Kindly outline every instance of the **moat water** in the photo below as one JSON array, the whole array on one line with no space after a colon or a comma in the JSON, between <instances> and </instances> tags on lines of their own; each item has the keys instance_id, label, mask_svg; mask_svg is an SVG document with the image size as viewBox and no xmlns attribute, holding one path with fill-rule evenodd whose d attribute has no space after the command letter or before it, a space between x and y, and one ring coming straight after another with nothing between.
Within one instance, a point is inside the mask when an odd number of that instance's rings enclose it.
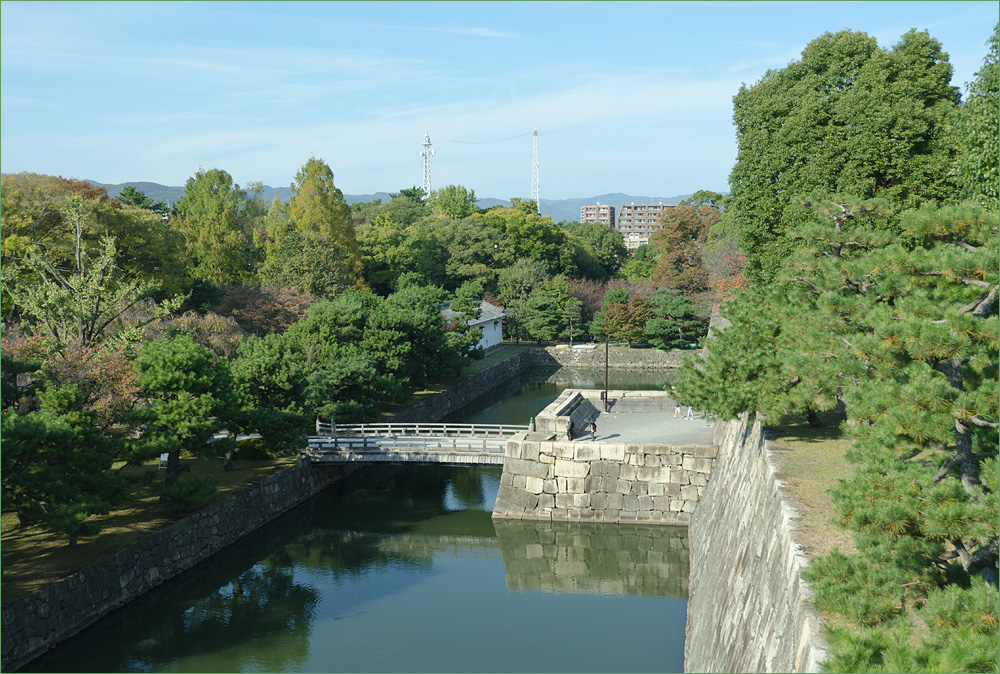
<instances>
[{"instance_id":1,"label":"moat water","mask_svg":"<svg viewBox=\"0 0 1000 674\"><path fill-rule=\"evenodd\" d=\"M500 467L416 467L375 469L323 494L136 601L31 664L29 671L364 672L494 672L579 672L682 671L688 570L687 529L670 527L494 522L490 516L501 474ZM525 423L568 387L603 388L603 373L562 371L523 378L504 393L504 400L469 409L451 420L490 423ZM658 388L671 373L612 373L611 388Z\"/></svg>"}]
</instances>

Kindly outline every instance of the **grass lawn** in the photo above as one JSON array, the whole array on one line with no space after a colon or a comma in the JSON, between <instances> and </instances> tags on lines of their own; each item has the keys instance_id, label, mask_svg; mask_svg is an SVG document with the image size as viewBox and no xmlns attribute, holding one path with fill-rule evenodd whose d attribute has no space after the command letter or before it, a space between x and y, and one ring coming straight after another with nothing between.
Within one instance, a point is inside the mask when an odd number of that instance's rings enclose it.
<instances>
[{"instance_id":1,"label":"grass lawn","mask_svg":"<svg viewBox=\"0 0 1000 674\"><path fill-rule=\"evenodd\" d=\"M787 482L786 494L802 506L798 532L800 544L808 557L825 555L835 548L848 555L856 551L852 536L848 530L837 525L834 519L834 510L829 489L836 485L838 479L847 475L852 469L843 454L851 443L838 428L843 416L832 413L820 414L824 427L812 429L801 416L784 418L776 425L768 426L768 437L771 447L782 460L778 477Z\"/></svg>"},{"instance_id":2,"label":"grass lawn","mask_svg":"<svg viewBox=\"0 0 1000 674\"><path fill-rule=\"evenodd\" d=\"M122 474L134 485L132 497L107 515L94 518L102 524L102 531L98 536L80 540L77 545L70 547L67 538L42 531L37 527L19 528L15 513L4 513L0 522L0 550L2 554L2 581L0 596L5 604L38 591L53 582L71 575L82 569L187 515L193 511L165 508L141 480L143 473L157 473L156 461L124 469ZM217 491L202 506L223 497L248 484L268 476L280 469L293 464L299 458L295 455L271 460L236 460L232 472L223 472L223 459L182 459L180 463L190 466L192 472L181 475L181 481L193 477L214 479L217 483Z\"/></svg>"}]
</instances>

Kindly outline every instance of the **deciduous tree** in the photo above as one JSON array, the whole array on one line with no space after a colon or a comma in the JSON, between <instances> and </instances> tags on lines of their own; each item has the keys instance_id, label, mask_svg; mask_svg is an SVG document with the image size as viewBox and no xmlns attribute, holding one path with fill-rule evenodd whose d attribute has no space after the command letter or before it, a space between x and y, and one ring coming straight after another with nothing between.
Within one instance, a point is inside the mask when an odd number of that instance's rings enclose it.
<instances>
[{"instance_id":1,"label":"deciduous tree","mask_svg":"<svg viewBox=\"0 0 1000 674\"><path fill-rule=\"evenodd\" d=\"M960 97L950 82L952 69L939 43L924 32L910 31L890 50L879 49L875 39L863 33L846 31L826 34L809 43L798 60L779 70L772 70L751 87L742 86L734 99L738 147L737 160L730 177L731 193L725 209L731 213L740 235L740 246L746 256L745 272L752 282L770 282L795 243L786 233L804 220L793 209L799 198L817 189L829 194L848 194L860 199L883 198L898 212L926 201L945 201L953 197L955 187L948 171L952 149L948 132L949 120Z\"/></svg>"}]
</instances>

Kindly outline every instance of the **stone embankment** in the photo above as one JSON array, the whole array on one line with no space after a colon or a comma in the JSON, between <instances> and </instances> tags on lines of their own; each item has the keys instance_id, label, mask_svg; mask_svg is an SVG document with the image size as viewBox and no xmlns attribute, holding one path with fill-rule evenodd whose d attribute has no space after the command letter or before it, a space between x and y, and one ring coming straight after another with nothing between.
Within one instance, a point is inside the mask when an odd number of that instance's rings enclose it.
<instances>
[{"instance_id":1,"label":"stone embankment","mask_svg":"<svg viewBox=\"0 0 1000 674\"><path fill-rule=\"evenodd\" d=\"M692 672L818 672L826 653L826 644L820 636L820 616L811 608L812 591L800 575L807 563L795 539L796 510L782 490L782 483L777 477L777 462L766 446L759 421L751 422L745 418L717 425L716 442L719 448L715 473L696 510L690 525L691 568L685 652L685 670Z\"/></svg>"},{"instance_id":2,"label":"stone embankment","mask_svg":"<svg viewBox=\"0 0 1000 674\"><path fill-rule=\"evenodd\" d=\"M70 577L56 582L37 593L2 607L2 671L14 670L118 608L165 581L193 567L217 552L336 482L357 468L353 466L315 466L304 459L295 465L250 485L163 529L150 535Z\"/></svg>"},{"instance_id":3,"label":"stone embankment","mask_svg":"<svg viewBox=\"0 0 1000 674\"><path fill-rule=\"evenodd\" d=\"M559 346L544 348L547 358L561 366L587 368L605 368L606 356L608 367L614 369L674 369L680 367L682 358L693 353L692 351L661 351L651 348L633 348L613 347L608 349L606 354L604 344L586 348Z\"/></svg>"},{"instance_id":4,"label":"stone embankment","mask_svg":"<svg viewBox=\"0 0 1000 674\"><path fill-rule=\"evenodd\" d=\"M493 514L498 519L585 521L683 525L688 523L709 481L716 452L715 446L571 441L565 438L567 424L572 418L574 427L582 431L583 421L598 416L593 400L600 393L566 390L536 418L536 432L519 435L508 441L503 473ZM648 392L645 407L652 407L651 399L659 397L665 400L662 405L673 405L663 392Z\"/></svg>"}]
</instances>

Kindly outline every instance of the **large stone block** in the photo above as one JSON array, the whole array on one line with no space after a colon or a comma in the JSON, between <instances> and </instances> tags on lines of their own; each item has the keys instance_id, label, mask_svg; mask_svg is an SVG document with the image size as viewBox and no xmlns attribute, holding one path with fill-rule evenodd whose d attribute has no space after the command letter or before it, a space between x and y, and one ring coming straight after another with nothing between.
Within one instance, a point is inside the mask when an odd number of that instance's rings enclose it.
<instances>
[{"instance_id":1,"label":"large stone block","mask_svg":"<svg viewBox=\"0 0 1000 674\"><path fill-rule=\"evenodd\" d=\"M565 491L569 493L584 493L586 490L586 478L579 478L567 477L565 480Z\"/></svg>"},{"instance_id":2,"label":"large stone block","mask_svg":"<svg viewBox=\"0 0 1000 674\"><path fill-rule=\"evenodd\" d=\"M591 508L591 495L584 493L582 494L573 494L573 508Z\"/></svg>"},{"instance_id":3,"label":"large stone block","mask_svg":"<svg viewBox=\"0 0 1000 674\"><path fill-rule=\"evenodd\" d=\"M655 497L658 496L663 496L666 492L666 484L662 482L650 482L648 485L648 494Z\"/></svg>"},{"instance_id":4,"label":"large stone block","mask_svg":"<svg viewBox=\"0 0 1000 674\"><path fill-rule=\"evenodd\" d=\"M532 477L525 477L525 490L534 494L542 494L544 487L544 481L542 478Z\"/></svg>"},{"instance_id":5,"label":"large stone block","mask_svg":"<svg viewBox=\"0 0 1000 674\"><path fill-rule=\"evenodd\" d=\"M620 478L616 480L615 485L614 492L621 494L630 494L633 482L631 481Z\"/></svg>"},{"instance_id":6,"label":"large stone block","mask_svg":"<svg viewBox=\"0 0 1000 674\"><path fill-rule=\"evenodd\" d=\"M550 466L539 462L529 461L522 459L517 459L507 458L504 464L504 473L510 472L516 475L520 475L543 478L549 477Z\"/></svg>"},{"instance_id":7,"label":"large stone block","mask_svg":"<svg viewBox=\"0 0 1000 674\"><path fill-rule=\"evenodd\" d=\"M573 457L574 461L587 462L598 460L601 458L600 446L595 444L579 443L574 446Z\"/></svg>"},{"instance_id":8,"label":"large stone block","mask_svg":"<svg viewBox=\"0 0 1000 674\"><path fill-rule=\"evenodd\" d=\"M675 499L670 496L652 496L653 503L653 507L658 510L665 511L670 511L670 505Z\"/></svg>"},{"instance_id":9,"label":"large stone block","mask_svg":"<svg viewBox=\"0 0 1000 674\"><path fill-rule=\"evenodd\" d=\"M508 440L506 444L505 453L505 458L521 458L521 443L514 440Z\"/></svg>"},{"instance_id":10,"label":"large stone block","mask_svg":"<svg viewBox=\"0 0 1000 674\"><path fill-rule=\"evenodd\" d=\"M555 443L552 443L552 448L549 453L556 458L561 458L572 459L574 455L574 445L570 442L559 442Z\"/></svg>"},{"instance_id":11,"label":"large stone block","mask_svg":"<svg viewBox=\"0 0 1000 674\"><path fill-rule=\"evenodd\" d=\"M536 442L525 442L522 447L520 458L531 461L538 461L540 454L540 444Z\"/></svg>"},{"instance_id":12,"label":"large stone block","mask_svg":"<svg viewBox=\"0 0 1000 674\"><path fill-rule=\"evenodd\" d=\"M685 485L689 484L689 471L675 467L670 469L668 481L670 483L681 485Z\"/></svg>"},{"instance_id":13,"label":"large stone block","mask_svg":"<svg viewBox=\"0 0 1000 674\"><path fill-rule=\"evenodd\" d=\"M604 478L595 475L591 475L584 479L584 491L591 494L603 491L603 486Z\"/></svg>"},{"instance_id":14,"label":"large stone block","mask_svg":"<svg viewBox=\"0 0 1000 674\"><path fill-rule=\"evenodd\" d=\"M522 490L517 490L512 501L515 506L521 507L528 511L535 509L537 507L539 499L539 495L535 494L531 494Z\"/></svg>"},{"instance_id":15,"label":"large stone block","mask_svg":"<svg viewBox=\"0 0 1000 674\"><path fill-rule=\"evenodd\" d=\"M668 482L670 479L670 469L657 466L645 466L638 468L636 479L649 482Z\"/></svg>"},{"instance_id":16,"label":"large stone block","mask_svg":"<svg viewBox=\"0 0 1000 674\"><path fill-rule=\"evenodd\" d=\"M699 498L698 488L694 486L689 485L681 487L681 498L687 500L694 502L697 502Z\"/></svg>"},{"instance_id":17,"label":"large stone block","mask_svg":"<svg viewBox=\"0 0 1000 674\"><path fill-rule=\"evenodd\" d=\"M563 459L557 459L554 465L554 473L556 476L575 477L586 477L589 472L590 466L588 463L583 463L571 461Z\"/></svg>"},{"instance_id":18,"label":"large stone block","mask_svg":"<svg viewBox=\"0 0 1000 674\"><path fill-rule=\"evenodd\" d=\"M639 497L636 495L625 495L623 499L623 504L622 509L625 511L637 512L639 509Z\"/></svg>"},{"instance_id":19,"label":"large stone block","mask_svg":"<svg viewBox=\"0 0 1000 674\"><path fill-rule=\"evenodd\" d=\"M573 507L573 495L566 493L557 493L555 496L555 508L560 509L568 509Z\"/></svg>"},{"instance_id":20,"label":"large stone block","mask_svg":"<svg viewBox=\"0 0 1000 674\"><path fill-rule=\"evenodd\" d=\"M619 444L602 444L600 447L600 457L602 460L613 461L620 461L624 460L625 454L625 445Z\"/></svg>"},{"instance_id":21,"label":"large stone block","mask_svg":"<svg viewBox=\"0 0 1000 674\"><path fill-rule=\"evenodd\" d=\"M696 458L706 458L713 459L717 457L718 453L718 446L696 446L694 454Z\"/></svg>"},{"instance_id":22,"label":"large stone block","mask_svg":"<svg viewBox=\"0 0 1000 674\"><path fill-rule=\"evenodd\" d=\"M631 482L630 494L638 496L646 495L648 492L648 484L643 481L636 480Z\"/></svg>"},{"instance_id":23,"label":"large stone block","mask_svg":"<svg viewBox=\"0 0 1000 674\"><path fill-rule=\"evenodd\" d=\"M610 511L618 511L622 508L624 496L620 493L616 493L612 492L607 494L607 509Z\"/></svg>"},{"instance_id":24,"label":"large stone block","mask_svg":"<svg viewBox=\"0 0 1000 674\"><path fill-rule=\"evenodd\" d=\"M558 478L552 478L543 480L543 492L549 494L555 494L558 490Z\"/></svg>"},{"instance_id":25,"label":"large stone block","mask_svg":"<svg viewBox=\"0 0 1000 674\"><path fill-rule=\"evenodd\" d=\"M705 458L696 458L694 461L694 471L705 474L710 474L712 471L714 460Z\"/></svg>"},{"instance_id":26,"label":"large stone block","mask_svg":"<svg viewBox=\"0 0 1000 674\"><path fill-rule=\"evenodd\" d=\"M626 480L632 480L636 479L636 466L627 464L622 464L620 468L620 475L621 479Z\"/></svg>"}]
</instances>

